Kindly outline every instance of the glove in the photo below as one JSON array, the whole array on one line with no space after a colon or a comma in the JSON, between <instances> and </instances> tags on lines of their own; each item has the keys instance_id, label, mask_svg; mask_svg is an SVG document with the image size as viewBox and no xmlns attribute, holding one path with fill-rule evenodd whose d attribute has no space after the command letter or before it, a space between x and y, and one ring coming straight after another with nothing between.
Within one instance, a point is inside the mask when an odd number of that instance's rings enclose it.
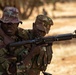
<instances>
[{"instance_id":1,"label":"glove","mask_svg":"<svg viewBox=\"0 0 76 75\"><path fill-rule=\"evenodd\" d=\"M41 50L37 60L37 64L39 68L40 66L40 70L42 70L42 71L46 69L47 63L47 57L46 50L43 49L46 47L43 47L42 50Z\"/></svg>"},{"instance_id":2,"label":"glove","mask_svg":"<svg viewBox=\"0 0 76 75\"><path fill-rule=\"evenodd\" d=\"M48 45L46 48L47 59L47 63L50 64L52 59L52 53L53 55L52 49L52 45Z\"/></svg>"},{"instance_id":3,"label":"glove","mask_svg":"<svg viewBox=\"0 0 76 75\"><path fill-rule=\"evenodd\" d=\"M37 64L40 68L41 70L45 71L47 67L47 64L50 64L50 62L52 58L52 45L51 44L45 47L42 47L42 50L41 48L40 53L37 60Z\"/></svg>"}]
</instances>

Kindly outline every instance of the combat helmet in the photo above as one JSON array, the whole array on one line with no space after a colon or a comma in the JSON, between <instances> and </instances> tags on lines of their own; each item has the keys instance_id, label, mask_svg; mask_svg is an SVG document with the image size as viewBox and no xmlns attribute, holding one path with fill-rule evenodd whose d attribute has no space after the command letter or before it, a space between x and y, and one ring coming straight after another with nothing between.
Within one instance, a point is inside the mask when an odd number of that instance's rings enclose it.
<instances>
[{"instance_id":1,"label":"combat helmet","mask_svg":"<svg viewBox=\"0 0 76 75\"><path fill-rule=\"evenodd\" d=\"M3 15L1 19L0 20L1 21L4 23L22 23L19 19L19 12L17 8L13 7L5 7L3 11Z\"/></svg>"},{"instance_id":2,"label":"combat helmet","mask_svg":"<svg viewBox=\"0 0 76 75\"><path fill-rule=\"evenodd\" d=\"M53 22L51 18L45 15L38 15L36 18L36 20L39 20L43 22L47 25L53 25Z\"/></svg>"},{"instance_id":3,"label":"combat helmet","mask_svg":"<svg viewBox=\"0 0 76 75\"><path fill-rule=\"evenodd\" d=\"M36 22L34 22L38 25L37 26L37 29L43 31L47 33L49 31L47 27L51 28L49 27L54 24L53 23L53 22L51 18L45 15L38 15L36 18ZM41 22L40 23L42 24L38 24L37 23Z\"/></svg>"}]
</instances>

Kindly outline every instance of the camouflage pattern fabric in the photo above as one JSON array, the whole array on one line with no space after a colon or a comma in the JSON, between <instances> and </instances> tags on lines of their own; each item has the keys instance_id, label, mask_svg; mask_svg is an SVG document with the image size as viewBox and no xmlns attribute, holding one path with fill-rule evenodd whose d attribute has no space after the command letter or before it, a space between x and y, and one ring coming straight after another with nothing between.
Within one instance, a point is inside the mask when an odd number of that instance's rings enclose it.
<instances>
[{"instance_id":1,"label":"camouflage pattern fabric","mask_svg":"<svg viewBox=\"0 0 76 75\"><path fill-rule=\"evenodd\" d=\"M47 34L49 30L48 27L49 29L52 24L53 26L53 22L51 18L45 15L38 15L36 18L35 24L37 25L37 29L41 31L46 32L46 34Z\"/></svg>"},{"instance_id":2,"label":"camouflage pattern fabric","mask_svg":"<svg viewBox=\"0 0 76 75\"><path fill-rule=\"evenodd\" d=\"M36 17L36 21L41 21L45 23L47 25L53 25L53 22L51 18L45 15L39 15Z\"/></svg>"},{"instance_id":3,"label":"camouflage pattern fabric","mask_svg":"<svg viewBox=\"0 0 76 75\"><path fill-rule=\"evenodd\" d=\"M18 9L14 7L5 7L5 9L4 9L2 18L0 20L1 21L5 23L22 23L19 19L18 15L19 17L18 13L19 15L19 13Z\"/></svg>"},{"instance_id":4,"label":"camouflage pattern fabric","mask_svg":"<svg viewBox=\"0 0 76 75\"><path fill-rule=\"evenodd\" d=\"M27 75L25 74L25 66L22 63L21 61L22 61L23 57L24 54L27 55L28 54L28 50L26 50L26 47L22 46L21 47L15 47L15 48L12 48L12 49L14 49L14 51L11 51L11 53L8 52L8 50L6 48L0 48L0 75L3 75L4 74L4 75L16 75L17 74L17 75ZM26 35L27 35L27 31L20 28L18 29L17 35L15 37L11 37L14 38L14 39L16 42L20 40L24 40L28 38ZM0 47L3 44L3 38L0 36ZM8 55L8 54L11 54L11 55ZM15 66L13 67L13 66ZM26 38L25 37L26 37ZM10 49L11 49L11 48ZM12 55L12 56L11 56ZM12 64L11 64L12 63Z\"/></svg>"}]
</instances>

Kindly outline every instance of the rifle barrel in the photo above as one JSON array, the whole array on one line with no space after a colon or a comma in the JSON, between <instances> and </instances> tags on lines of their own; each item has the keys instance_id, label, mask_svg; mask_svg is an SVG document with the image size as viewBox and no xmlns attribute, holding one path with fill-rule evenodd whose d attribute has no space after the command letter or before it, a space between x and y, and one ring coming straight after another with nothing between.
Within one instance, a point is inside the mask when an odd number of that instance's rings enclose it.
<instances>
[{"instance_id":1,"label":"rifle barrel","mask_svg":"<svg viewBox=\"0 0 76 75\"><path fill-rule=\"evenodd\" d=\"M38 39L40 38L31 40L23 41L22 41L11 43L7 46L11 47L15 47L24 45L29 44L37 44L35 45L47 44L51 43L55 41L59 41L70 40L73 38L76 38L76 34L69 33L67 34L62 34L54 36L42 37L44 38Z\"/></svg>"}]
</instances>

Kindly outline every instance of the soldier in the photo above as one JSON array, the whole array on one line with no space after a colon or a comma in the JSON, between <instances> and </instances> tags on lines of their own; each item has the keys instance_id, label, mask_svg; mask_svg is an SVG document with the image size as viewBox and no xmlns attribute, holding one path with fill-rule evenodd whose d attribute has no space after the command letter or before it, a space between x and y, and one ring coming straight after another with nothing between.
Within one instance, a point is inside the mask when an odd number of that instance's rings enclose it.
<instances>
[{"instance_id":1,"label":"soldier","mask_svg":"<svg viewBox=\"0 0 76 75\"><path fill-rule=\"evenodd\" d=\"M29 75L40 75L41 70L44 74L50 75L48 74L50 73L45 73L44 71L46 70L48 63L49 65L52 59L52 43L49 44L45 44L41 46L37 46L33 44L32 44L30 49L29 47L29 52L27 56L24 60L24 62L26 69L26 74ZM28 38L30 39L34 39L44 37L47 33L48 35L48 33L50 29L53 24L53 23L52 19L48 17L45 15L38 15L36 18L35 24L34 22L33 25L33 29L32 30L28 30Z\"/></svg>"},{"instance_id":2,"label":"soldier","mask_svg":"<svg viewBox=\"0 0 76 75\"><path fill-rule=\"evenodd\" d=\"M20 75L23 75L25 73L21 71L24 69L23 68L21 69L22 68L19 69L20 71L17 70L19 68L18 65L20 64L16 63L21 59L17 57L20 55L18 55L21 51L25 49L24 46L17 47L11 48L10 49L7 45L10 43L24 40L24 36L25 37L23 32L20 32L23 30L18 28L18 27L20 23L23 23L19 20L18 13L19 13L17 8L13 7L5 7L5 9L4 9L2 18L0 20L0 75L18 75L19 73L20 72L24 73Z\"/></svg>"}]
</instances>

